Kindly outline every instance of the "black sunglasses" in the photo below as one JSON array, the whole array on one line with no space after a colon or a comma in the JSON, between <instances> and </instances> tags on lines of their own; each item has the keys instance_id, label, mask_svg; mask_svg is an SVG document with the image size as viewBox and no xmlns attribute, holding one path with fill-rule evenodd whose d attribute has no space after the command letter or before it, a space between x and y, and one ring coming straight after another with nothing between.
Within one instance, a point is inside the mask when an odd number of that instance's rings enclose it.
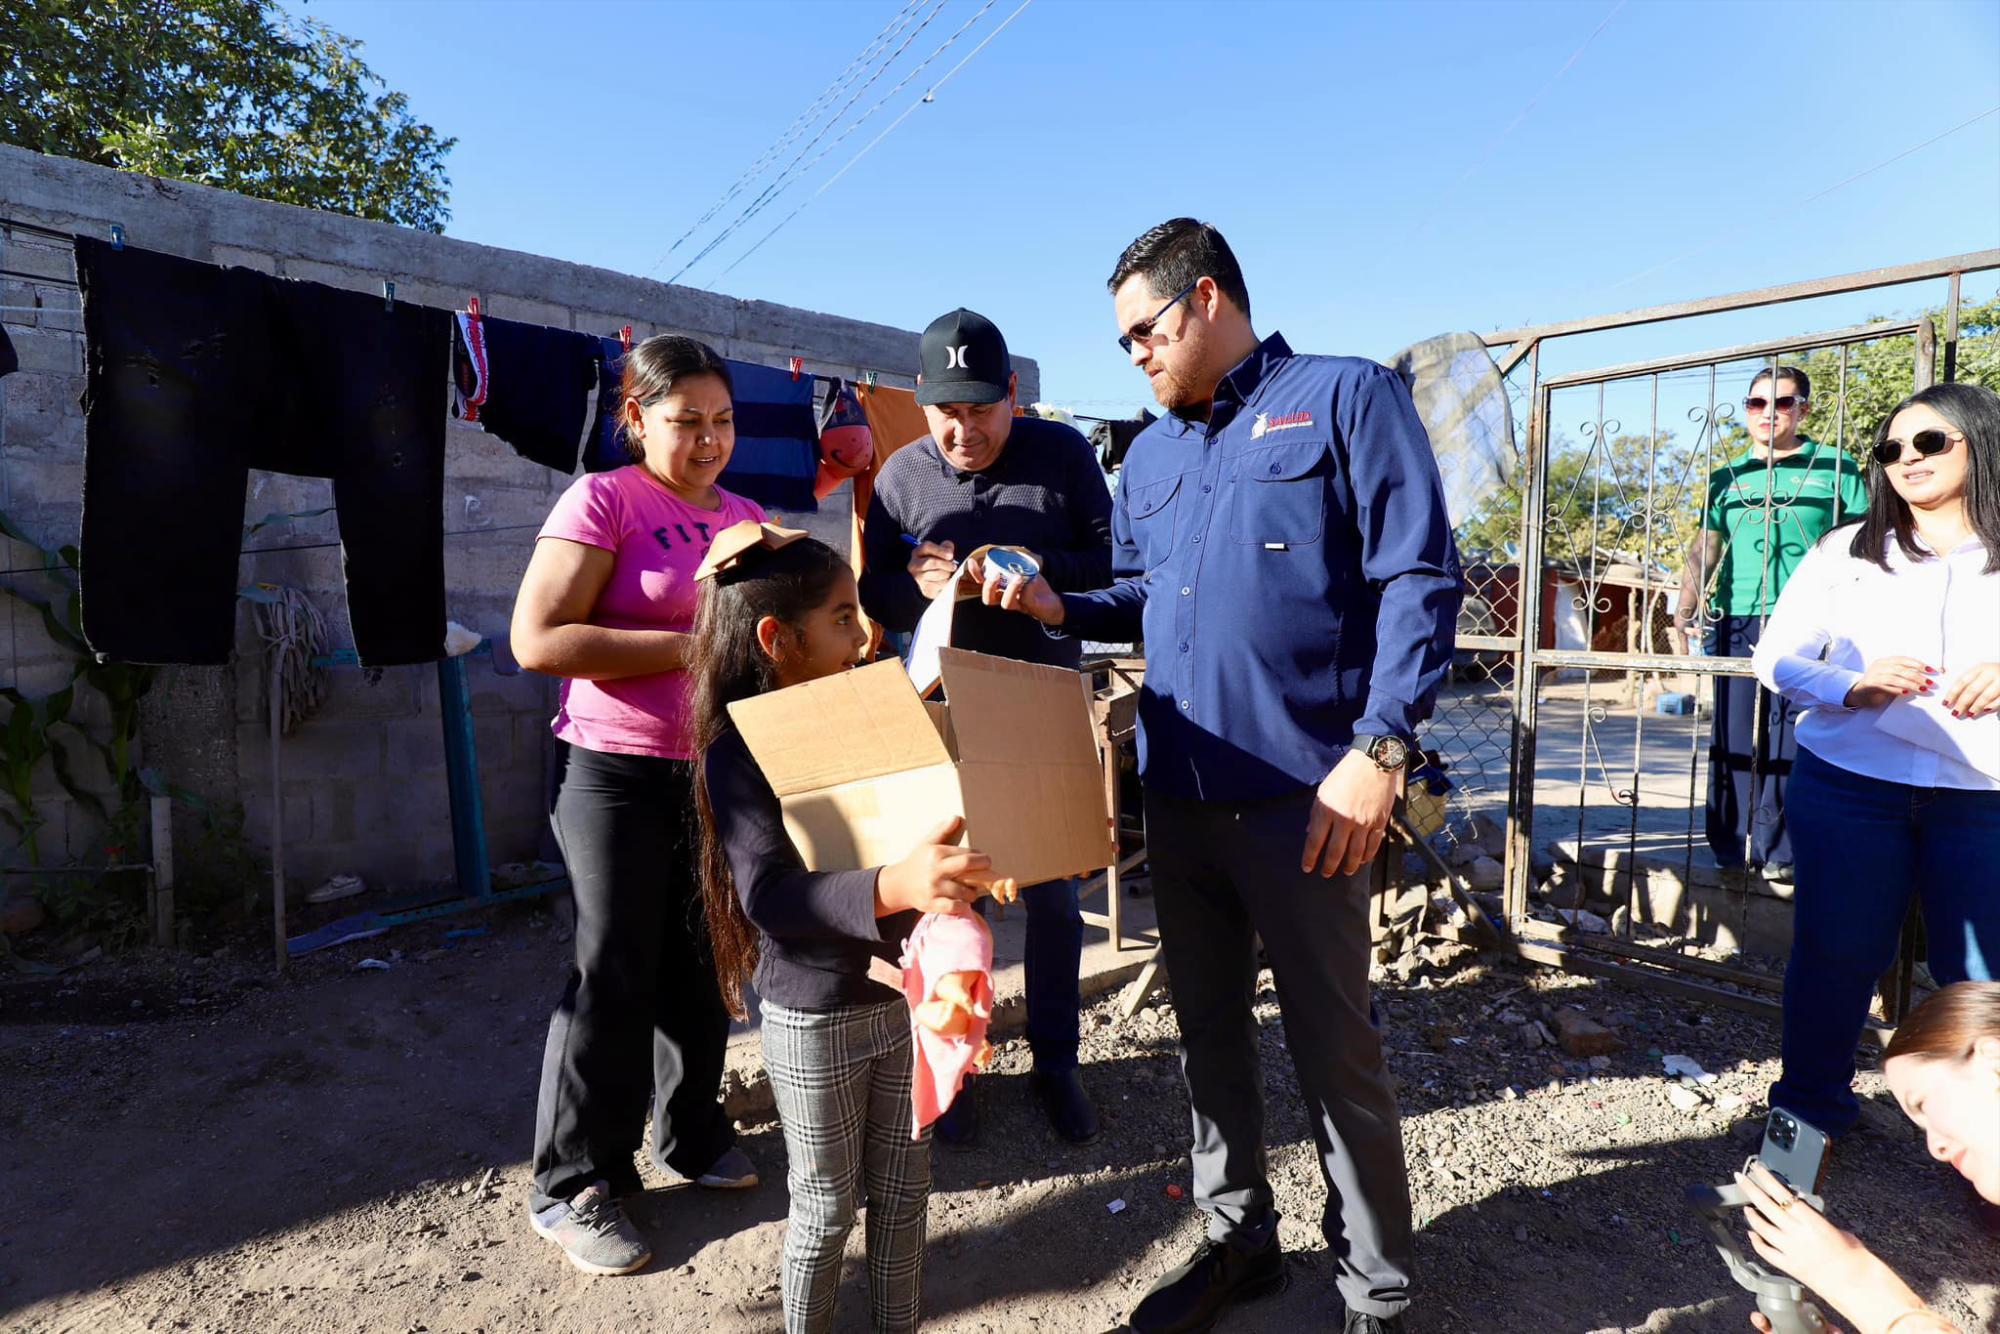
<instances>
[{"instance_id":1,"label":"black sunglasses","mask_svg":"<svg viewBox=\"0 0 2000 1334\"><path fill-rule=\"evenodd\" d=\"M1955 433L1932 429L1915 432L1907 443L1915 448L1917 456L1927 458L1946 452L1956 440L1963 438ZM1873 456L1879 464L1886 466L1896 463L1902 458L1905 442L1890 437L1873 446Z\"/></svg>"},{"instance_id":2,"label":"black sunglasses","mask_svg":"<svg viewBox=\"0 0 2000 1334\"><path fill-rule=\"evenodd\" d=\"M1133 326L1129 333L1119 336L1117 341L1122 350L1129 356L1134 342L1150 340L1157 322L1176 304L1187 297L1199 284L1198 278L1164 304L1153 316Z\"/></svg>"},{"instance_id":3,"label":"black sunglasses","mask_svg":"<svg viewBox=\"0 0 2000 1334\"><path fill-rule=\"evenodd\" d=\"M1803 396L1791 395L1782 395L1775 398L1775 407L1780 410L1790 410L1807 401ZM1766 410L1774 401L1762 396L1749 396L1744 401L1745 408L1752 412L1760 412Z\"/></svg>"}]
</instances>

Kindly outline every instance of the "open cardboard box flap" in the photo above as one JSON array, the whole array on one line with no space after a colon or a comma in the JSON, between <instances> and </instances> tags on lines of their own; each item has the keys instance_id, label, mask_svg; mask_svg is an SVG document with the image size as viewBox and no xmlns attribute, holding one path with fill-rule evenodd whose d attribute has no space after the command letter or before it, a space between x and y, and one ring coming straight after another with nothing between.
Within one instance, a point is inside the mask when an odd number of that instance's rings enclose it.
<instances>
[{"instance_id":1,"label":"open cardboard box flap","mask_svg":"<svg viewBox=\"0 0 2000 1334\"><path fill-rule=\"evenodd\" d=\"M1086 681L1074 672L946 648L940 654L946 706L925 706L899 663L885 662L731 705L729 713L780 800L789 833L812 870L856 869L899 861L938 823L958 814L966 817L966 842L993 857L993 873L1029 884L1102 868L1111 858L1110 832Z\"/></svg>"}]
</instances>

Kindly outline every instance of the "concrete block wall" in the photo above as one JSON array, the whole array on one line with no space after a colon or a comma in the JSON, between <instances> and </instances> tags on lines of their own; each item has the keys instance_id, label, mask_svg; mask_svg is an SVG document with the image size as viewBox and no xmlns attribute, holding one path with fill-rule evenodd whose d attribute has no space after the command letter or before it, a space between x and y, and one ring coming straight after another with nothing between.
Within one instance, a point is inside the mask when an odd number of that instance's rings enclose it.
<instances>
[{"instance_id":1,"label":"concrete block wall","mask_svg":"<svg viewBox=\"0 0 2000 1334\"><path fill-rule=\"evenodd\" d=\"M0 271L0 315L23 363L20 373L0 380L0 509L44 548L78 541L83 483L83 345L70 246L8 223L103 236L120 223L129 245L372 293L391 280L398 300L455 309L476 293L489 314L609 335L629 323L637 339L666 330L700 337L731 358L779 366L799 355L809 372L852 377L873 370L890 386L913 383L916 332L665 284L592 267L43 156L0 144ZM279 748L287 875L305 889L333 871L356 870L377 884L406 885L451 874L452 857L435 668L391 668L371 685L358 670L336 670L327 705ZM164 670L142 717L143 760L182 787L244 808L246 835L262 849L273 819L262 647L253 611L240 605L236 658L229 667ZM502 441L455 421L448 431L444 526L448 615L482 634L503 633L537 527L569 479L519 457ZM542 847L556 682L530 674L501 678L486 658L469 663L490 850L495 863L533 856ZM331 513L268 525L247 538L238 581L292 585L306 592L326 619L333 647L350 647L336 523ZM73 669L72 656L48 639L36 610L0 595L0 681L37 696L59 687ZM102 830L44 768L38 786L45 858L97 859ZM332 507L329 481L254 472L246 489L245 522ZM851 489L842 487L812 516L784 516L844 548L852 515ZM78 717L101 736L108 721L96 697L79 691ZM75 747L77 776L98 789L109 787L102 765ZM29 565L21 545L0 538L0 570ZM1018 359L1024 402L1039 392L1038 367ZM163 596L171 596L171 553L162 553Z\"/></svg>"}]
</instances>

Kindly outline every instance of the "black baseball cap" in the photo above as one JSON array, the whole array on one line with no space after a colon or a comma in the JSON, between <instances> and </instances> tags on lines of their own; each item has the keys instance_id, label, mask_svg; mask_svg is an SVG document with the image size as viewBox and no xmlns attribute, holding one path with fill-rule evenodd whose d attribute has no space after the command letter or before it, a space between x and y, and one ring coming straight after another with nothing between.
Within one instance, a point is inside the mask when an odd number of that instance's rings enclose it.
<instances>
[{"instance_id":1,"label":"black baseball cap","mask_svg":"<svg viewBox=\"0 0 2000 1334\"><path fill-rule=\"evenodd\" d=\"M915 393L919 405L951 403L991 404L1008 396L1012 365L1005 340L997 326L983 316L962 307L934 320L923 333L920 348L921 381Z\"/></svg>"}]
</instances>

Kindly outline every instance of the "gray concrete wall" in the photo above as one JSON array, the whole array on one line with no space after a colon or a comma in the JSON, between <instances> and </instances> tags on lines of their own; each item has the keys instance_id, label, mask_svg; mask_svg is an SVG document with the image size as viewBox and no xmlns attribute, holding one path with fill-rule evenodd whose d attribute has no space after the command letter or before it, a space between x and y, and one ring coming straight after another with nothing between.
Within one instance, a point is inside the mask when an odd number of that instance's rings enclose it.
<instances>
[{"instance_id":1,"label":"gray concrete wall","mask_svg":"<svg viewBox=\"0 0 2000 1334\"><path fill-rule=\"evenodd\" d=\"M695 335L731 358L780 366L796 354L811 372L851 377L873 369L887 385L911 384L918 336L906 330L660 283L592 267L34 154L0 144L0 220L105 237L116 222L134 246L372 293L393 280L398 300L456 309L475 293L490 314L609 335L629 323L638 339L663 330ZM337 671L328 705L283 746L281 761L286 870L307 886L335 870L358 870L377 884L403 885L449 874L452 864L435 669L391 669L373 686L355 670ZM78 541L83 481L82 344L70 246L60 240L0 226L0 271L0 314L23 362L20 373L0 380L0 508L43 548ZM143 762L211 800L241 804L249 838L262 847L271 823L269 742L263 721L261 647L248 606L241 607L236 662L227 669L169 669L144 710ZM537 526L569 479L528 461L476 428L453 423L448 434L444 524L449 615L481 633L503 632ZM530 674L501 678L483 657L469 667L489 837L495 862L534 855L541 841L555 681ZM302 588L327 618L335 647L350 647L335 521L330 515L261 529L245 547L309 548L244 556L238 578ZM38 612L0 596L0 681L37 696L60 687L72 661L44 632ZM64 793L45 764L38 783L44 859L102 860L100 823ZM329 482L256 472L248 485L246 520L331 506ZM853 506L845 486L814 515L790 517L845 548ZM108 713L88 690L79 692L78 717L102 736ZM79 779L106 790L103 766L75 747ZM1019 360L1023 402L1038 395L1037 366ZM22 546L0 538L4 570L27 564ZM195 833L183 811L176 837Z\"/></svg>"}]
</instances>

